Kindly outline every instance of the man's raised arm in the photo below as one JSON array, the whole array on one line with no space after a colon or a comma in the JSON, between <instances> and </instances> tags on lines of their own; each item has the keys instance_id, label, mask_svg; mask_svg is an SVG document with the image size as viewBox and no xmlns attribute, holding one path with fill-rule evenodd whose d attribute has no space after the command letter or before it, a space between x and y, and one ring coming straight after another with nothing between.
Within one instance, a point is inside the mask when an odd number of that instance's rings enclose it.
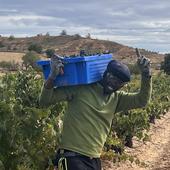
<instances>
[{"instance_id":1,"label":"man's raised arm","mask_svg":"<svg viewBox=\"0 0 170 170\"><path fill-rule=\"evenodd\" d=\"M119 99L117 107L116 112L125 111L130 110L128 109L133 109L142 107L146 106L146 105L149 101L151 96L152 86L151 70L150 59L149 59L145 57L140 55L140 53L137 48L136 51L136 53L138 57L137 62L137 64L140 70L141 74L141 84L140 91L137 93L131 93L119 92Z\"/></svg>"}]
</instances>

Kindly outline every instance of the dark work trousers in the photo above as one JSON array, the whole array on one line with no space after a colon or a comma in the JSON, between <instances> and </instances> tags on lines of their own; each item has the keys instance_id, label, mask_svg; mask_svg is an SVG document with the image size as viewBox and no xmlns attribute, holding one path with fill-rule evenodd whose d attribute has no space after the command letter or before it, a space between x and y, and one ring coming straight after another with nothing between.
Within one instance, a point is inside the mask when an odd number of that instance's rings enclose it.
<instances>
[{"instance_id":1,"label":"dark work trousers","mask_svg":"<svg viewBox=\"0 0 170 170\"><path fill-rule=\"evenodd\" d=\"M79 154L78 154L74 156L65 156L67 164L67 170L101 170L101 163L100 158L92 158ZM59 153L56 154L56 158L53 162L56 167L58 164L59 159L62 157ZM66 152L72 153L76 153L71 151L66 150ZM63 160L62 164L63 162L63 167L65 167L64 162Z\"/></svg>"}]
</instances>

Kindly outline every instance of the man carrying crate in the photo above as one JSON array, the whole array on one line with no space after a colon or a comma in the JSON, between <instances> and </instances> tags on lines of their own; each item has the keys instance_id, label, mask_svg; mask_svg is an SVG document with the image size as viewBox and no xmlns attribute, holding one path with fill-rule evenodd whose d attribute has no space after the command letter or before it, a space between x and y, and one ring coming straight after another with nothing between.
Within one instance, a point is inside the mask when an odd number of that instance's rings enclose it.
<instances>
[{"instance_id":1,"label":"man carrying crate","mask_svg":"<svg viewBox=\"0 0 170 170\"><path fill-rule=\"evenodd\" d=\"M55 166L55 170L101 170L100 155L107 136L109 133L114 113L131 109L143 107L146 105L150 98L151 92L151 83L150 60L140 54L138 50L136 50L138 58L137 63L141 73L141 87L139 93L126 93L118 90L130 81L130 72L127 66L115 60L110 61L105 72L104 71L103 79L99 82L86 85L82 85L62 87L54 87L54 80L59 73L61 68L63 65L59 59L54 56L51 60L51 72L46 82L44 83L40 97L40 104L43 106L47 106L62 101L68 101L68 108L64 116L63 127L59 149L56 156L56 160L54 162Z\"/></svg>"}]
</instances>

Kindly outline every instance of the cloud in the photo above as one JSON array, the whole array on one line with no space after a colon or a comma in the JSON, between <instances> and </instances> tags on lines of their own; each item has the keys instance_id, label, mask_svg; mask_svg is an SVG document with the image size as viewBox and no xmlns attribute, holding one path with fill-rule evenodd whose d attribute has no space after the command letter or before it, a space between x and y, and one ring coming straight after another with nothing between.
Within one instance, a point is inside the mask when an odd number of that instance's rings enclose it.
<instances>
[{"instance_id":1,"label":"cloud","mask_svg":"<svg viewBox=\"0 0 170 170\"><path fill-rule=\"evenodd\" d=\"M65 20L64 18L60 18L49 16L45 16L30 14L25 15L27 14L23 15L14 15L0 16L0 22L2 25L1 29L2 28L3 28L11 26L11 29L17 27L19 28L24 27L22 28L29 27L35 27L39 25L39 26L45 24L43 25L48 24L46 25L50 26L50 23L55 23L60 24L66 21Z\"/></svg>"},{"instance_id":2,"label":"cloud","mask_svg":"<svg viewBox=\"0 0 170 170\"><path fill-rule=\"evenodd\" d=\"M19 11L15 9L0 9L0 13L15 13Z\"/></svg>"},{"instance_id":3,"label":"cloud","mask_svg":"<svg viewBox=\"0 0 170 170\"><path fill-rule=\"evenodd\" d=\"M19 0L5 0L7 1L0 0L0 23L1 21L0 33L5 35L9 34L24 35L31 35L48 32L54 35L59 34L63 28L70 34L74 34L78 33L85 36L89 32L94 37L116 41L120 43L132 46L139 46L151 49L157 48L161 51L170 51L169 43L170 41L170 15L169 11L170 5L170 1L164 0L142 0L109 0L105 1L101 0L68 0L70 1L62 0L31 0L27 1Z\"/></svg>"},{"instance_id":4,"label":"cloud","mask_svg":"<svg viewBox=\"0 0 170 170\"><path fill-rule=\"evenodd\" d=\"M51 20L56 19L54 17L46 16L32 15L9 15L7 16L0 16L0 21L3 21L1 22L6 21L15 20L15 21L30 20L36 20L40 19L45 20Z\"/></svg>"}]
</instances>

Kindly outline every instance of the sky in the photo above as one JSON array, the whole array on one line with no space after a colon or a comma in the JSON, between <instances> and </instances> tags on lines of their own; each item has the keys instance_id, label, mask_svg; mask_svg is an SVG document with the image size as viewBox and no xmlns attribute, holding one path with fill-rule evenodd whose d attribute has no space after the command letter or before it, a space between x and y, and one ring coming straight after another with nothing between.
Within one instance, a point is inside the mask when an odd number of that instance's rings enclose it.
<instances>
[{"instance_id":1,"label":"sky","mask_svg":"<svg viewBox=\"0 0 170 170\"><path fill-rule=\"evenodd\" d=\"M38 34L46 34L47 32L51 35L59 35L62 30L66 30L67 34L71 35L78 34L86 36L89 32L92 38L108 40L123 44L128 46L142 48L161 53L170 53L170 0L0 0L0 35L7 36L13 35L17 37L34 36Z\"/></svg>"}]
</instances>

